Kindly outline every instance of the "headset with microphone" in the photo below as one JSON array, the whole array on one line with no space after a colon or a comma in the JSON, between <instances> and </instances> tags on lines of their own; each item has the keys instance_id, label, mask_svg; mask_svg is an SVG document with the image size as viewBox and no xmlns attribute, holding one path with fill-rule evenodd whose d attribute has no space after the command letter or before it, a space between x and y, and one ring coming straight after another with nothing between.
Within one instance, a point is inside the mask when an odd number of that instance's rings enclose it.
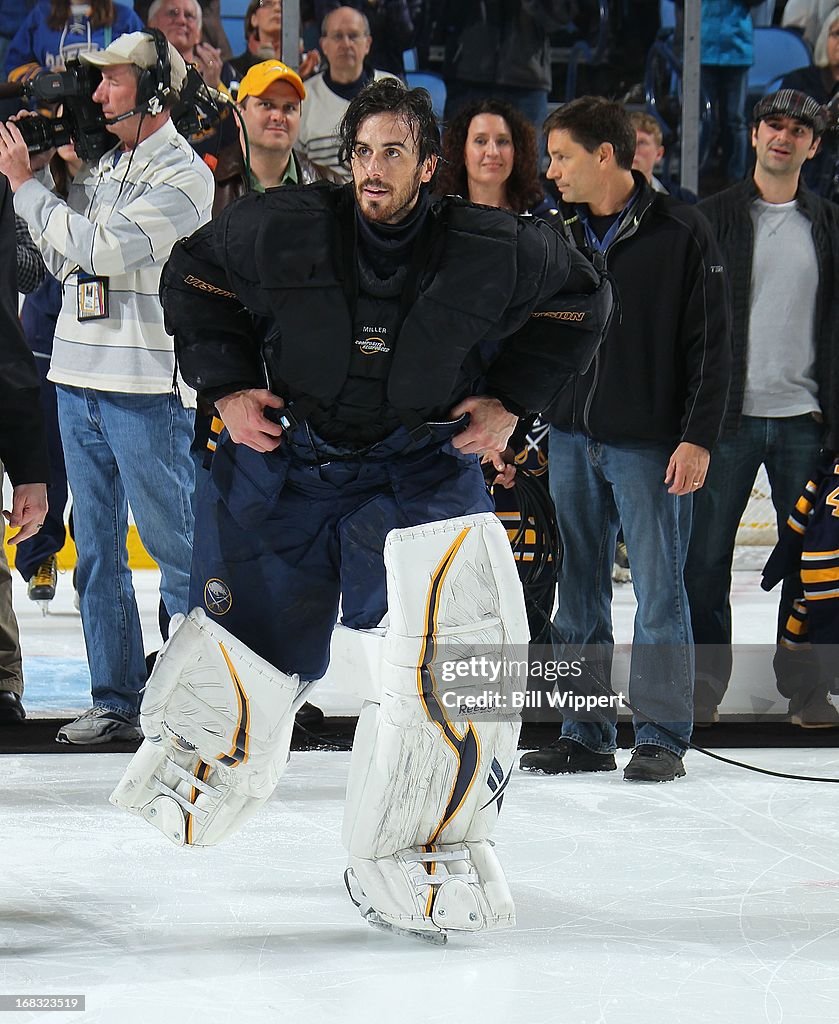
<instances>
[{"instance_id":1,"label":"headset with microphone","mask_svg":"<svg viewBox=\"0 0 839 1024\"><path fill-rule=\"evenodd\" d=\"M114 125L138 114L155 116L174 105L179 97L178 91L173 88L171 82L171 66L168 41L163 33L158 29L147 28L143 30L154 42L156 54L155 67L142 69L137 82L136 104L134 108L118 116L104 120L106 125Z\"/></svg>"}]
</instances>

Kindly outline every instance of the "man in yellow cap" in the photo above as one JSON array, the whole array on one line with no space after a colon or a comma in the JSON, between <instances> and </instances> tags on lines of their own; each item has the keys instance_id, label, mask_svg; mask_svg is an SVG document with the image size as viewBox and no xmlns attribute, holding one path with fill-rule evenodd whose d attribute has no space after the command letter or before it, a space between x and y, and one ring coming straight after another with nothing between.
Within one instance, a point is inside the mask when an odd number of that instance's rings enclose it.
<instances>
[{"instance_id":1,"label":"man in yellow cap","mask_svg":"<svg viewBox=\"0 0 839 1024\"><path fill-rule=\"evenodd\" d=\"M306 184L330 175L298 155L293 149L299 135L302 101L307 97L303 81L295 71L280 61L272 59L257 64L250 68L241 81L237 97L241 116L240 145L229 147L221 153L215 172L216 182L215 215L245 191L260 191L286 184Z\"/></svg>"},{"instance_id":2,"label":"man in yellow cap","mask_svg":"<svg viewBox=\"0 0 839 1024\"><path fill-rule=\"evenodd\" d=\"M302 101L307 97L303 81L295 71L276 58L253 65L243 77L238 90L237 101L241 115L240 144L223 149L215 169L216 187L213 216L217 215L236 198L249 191L263 192L267 189L287 185L307 184L320 179L335 180L334 175L324 168L319 168L293 150L299 134ZM222 425L218 417L199 417L196 423L196 445L199 450L206 444L213 451ZM323 719L322 710L306 702L297 713L297 723L309 728L321 726Z\"/></svg>"}]
</instances>

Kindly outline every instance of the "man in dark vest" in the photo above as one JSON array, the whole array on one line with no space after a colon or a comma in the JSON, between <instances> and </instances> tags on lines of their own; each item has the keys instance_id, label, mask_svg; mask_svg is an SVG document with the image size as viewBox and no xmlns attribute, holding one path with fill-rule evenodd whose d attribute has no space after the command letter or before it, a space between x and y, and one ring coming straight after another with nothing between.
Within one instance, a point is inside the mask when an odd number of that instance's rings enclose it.
<instances>
[{"instance_id":1,"label":"man in dark vest","mask_svg":"<svg viewBox=\"0 0 839 1024\"><path fill-rule=\"evenodd\" d=\"M325 673L340 599L343 630L360 635L390 615L382 653L368 659L382 686L362 712L354 746L344 839L351 856L346 880L350 895L370 922L444 938L447 929L472 931L513 924L512 902L488 840L512 769L518 724L494 718L476 723L443 705L429 662L442 638L480 634L488 644L527 645L524 606L509 545L483 481L481 457L503 470L502 454L520 414L546 407L572 369L572 327L589 316L570 307L582 294L602 297L595 320L611 306L610 292L591 265L546 224L451 198L433 204L428 191L438 163L439 135L428 94L388 79L371 84L351 103L341 126L342 155L353 169L350 185L291 186L247 195L178 247L162 278L162 297L185 379L216 407L225 424L198 507L190 615L150 679L144 729L151 742L174 737L171 751L212 807L207 816L179 800L170 805L175 822L186 808L185 827L152 820L176 842L210 843L227 834L243 813L239 804L219 807L229 786L250 800L264 798L285 765L284 749L273 755L269 785L239 784L257 770L266 714L282 726L277 707ZM164 766L152 769L156 783L147 788L151 752L129 772L114 801L146 815L144 801L180 785ZM239 697L206 692L221 646ZM236 708L228 753L215 754L214 737L229 735L222 706ZM244 767L214 782L215 762ZM198 766L174 746L184 740L199 752ZM271 329L256 337L251 318L269 318ZM358 643L372 650L381 638L365 635ZM257 698L267 676L273 698Z\"/></svg>"}]
</instances>

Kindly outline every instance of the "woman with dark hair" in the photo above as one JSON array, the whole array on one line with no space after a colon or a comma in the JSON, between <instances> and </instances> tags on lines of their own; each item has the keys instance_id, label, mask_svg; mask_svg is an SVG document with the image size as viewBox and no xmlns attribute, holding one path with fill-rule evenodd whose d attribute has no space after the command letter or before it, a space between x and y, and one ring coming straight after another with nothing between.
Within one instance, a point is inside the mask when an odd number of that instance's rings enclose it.
<instances>
[{"instance_id":1,"label":"woman with dark hair","mask_svg":"<svg viewBox=\"0 0 839 1024\"><path fill-rule=\"evenodd\" d=\"M244 16L245 35L247 44L245 52L229 60L240 81L251 67L265 60L275 59L282 60L282 0L250 0ZM319 56L316 48L307 53L303 51L301 42L299 67L297 69L301 78L308 78L317 68Z\"/></svg>"},{"instance_id":2,"label":"woman with dark hair","mask_svg":"<svg viewBox=\"0 0 839 1024\"><path fill-rule=\"evenodd\" d=\"M67 60L78 57L79 53L104 49L116 38L125 33L143 30L143 23L131 8L108 0L93 0L89 3L73 3L69 0L41 0L29 14L10 43L5 62L5 70L9 81L27 81L45 69L52 71L63 68Z\"/></svg>"},{"instance_id":3,"label":"woman with dark hair","mask_svg":"<svg viewBox=\"0 0 839 1024\"><path fill-rule=\"evenodd\" d=\"M443 158L438 189L442 194L455 194L479 204L507 209L517 213L533 212L541 214L547 205L538 176L536 133L532 125L517 109L502 101L487 99L473 101L462 107L447 128L443 142Z\"/></svg>"},{"instance_id":4,"label":"woman with dark hair","mask_svg":"<svg viewBox=\"0 0 839 1024\"><path fill-rule=\"evenodd\" d=\"M443 140L443 158L437 189L441 194L458 195L474 203L506 209L518 214L546 215L553 205L545 197L538 178L536 134L531 122L513 106L501 101L480 98L464 105L447 127ZM510 536L524 593L532 641L538 644L550 644L550 620L554 602L556 573L555 524L547 484L547 436L549 425L531 417L522 418L503 455L508 467L498 475L489 464L486 469L491 483L496 512ZM533 522L524 522L521 503L529 501L532 512L539 508L544 512ZM528 487L518 487L516 477L519 470L526 470Z\"/></svg>"}]
</instances>

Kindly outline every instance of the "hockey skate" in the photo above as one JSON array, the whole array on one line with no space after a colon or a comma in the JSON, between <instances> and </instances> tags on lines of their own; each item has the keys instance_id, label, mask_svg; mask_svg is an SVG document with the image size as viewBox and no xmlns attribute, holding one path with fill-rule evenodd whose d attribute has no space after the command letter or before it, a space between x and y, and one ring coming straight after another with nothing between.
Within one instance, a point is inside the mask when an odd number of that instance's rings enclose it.
<instances>
[{"instance_id":1,"label":"hockey skate","mask_svg":"<svg viewBox=\"0 0 839 1024\"><path fill-rule=\"evenodd\" d=\"M441 930L433 931L405 928L396 925L385 920L375 911L363 890L353 869L347 868L344 874L344 881L351 900L368 923L375 928L411 938L415 938L437 945L445 945L448 940L447 934Z\"/></svg>"},{"instance_id":2,"label":"hockey skate","mask_svg":"<svg viewBox=\"0 0 839 1024\"><path fill-rule=\"evenodd\" d=\"M38 567L28 582L27 593L29 599L37 603L44 617L48 614L50 602L54 599L56 591L58 573L57 566L57 556L54 554L47 557Z\"/></svg>"},{"instance_id":3,"label":"hockey skate","mask_svg":"<svg viewBox=\"0 0 839 1024\"><path fill-rule=\"evenodd\" d=\"M491 841L482 840L453 844L430 844L401 851L388 857L371 860L353 857L343 877L351 899L370 925L399 934L441 945L447 942L449 933L472 932L515 925L515 911L508 887Z\"/></svg>"}]
</instances>

